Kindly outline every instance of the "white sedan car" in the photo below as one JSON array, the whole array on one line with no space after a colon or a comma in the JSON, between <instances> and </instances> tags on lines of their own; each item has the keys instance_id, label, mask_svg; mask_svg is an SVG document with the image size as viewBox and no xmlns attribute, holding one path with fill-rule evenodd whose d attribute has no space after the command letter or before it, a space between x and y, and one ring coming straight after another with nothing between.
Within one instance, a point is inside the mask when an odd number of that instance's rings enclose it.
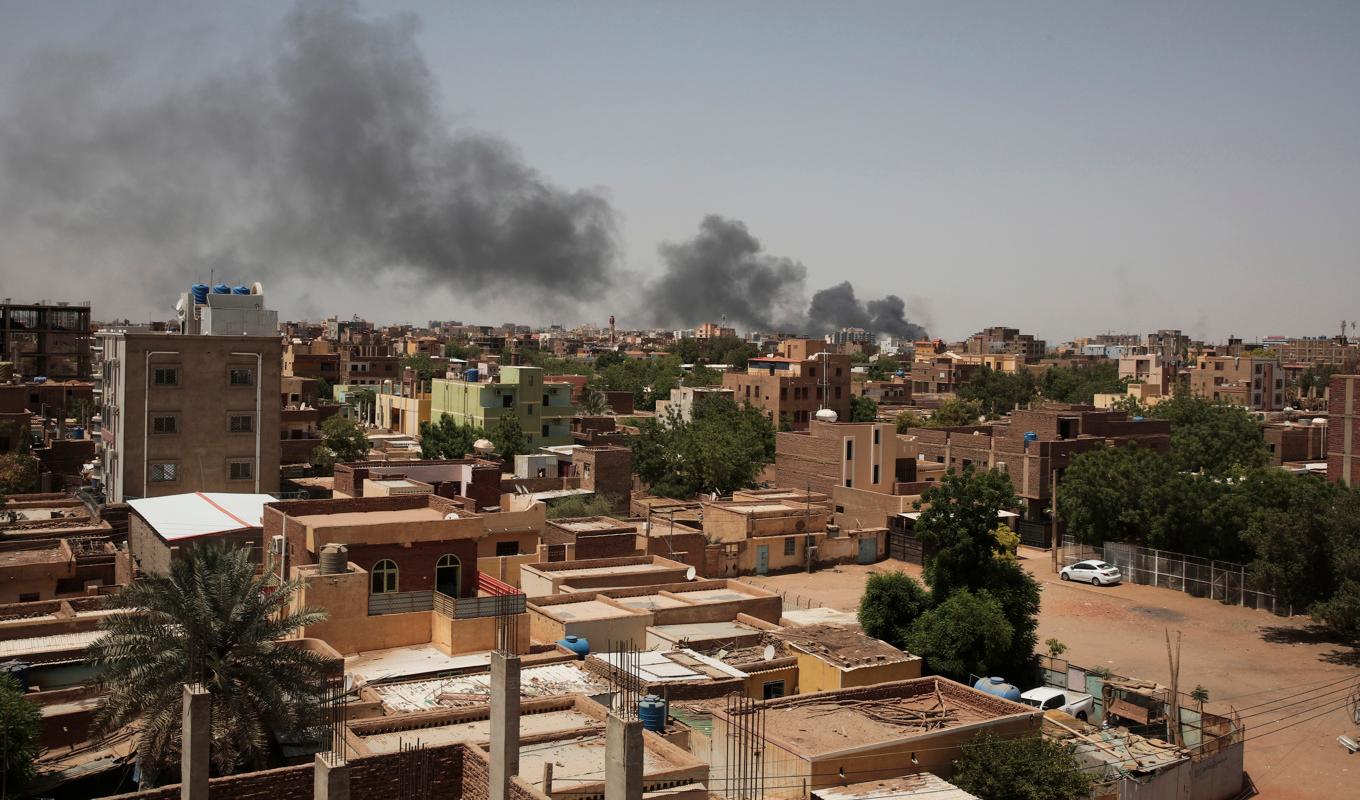
<instances>
[{"instance_id":1,"label":"white sedan car","mask_svg":"<svg viewBox=\"0 0 1360 800\"><path fill-rule=\"evenodd\" d=\"M1089 560L1076 563L1063 568L1060 572L1060 578L1064 581L1078 581L1087 582L1094 586L1116 584L1120 582L1122 577L1118 568L1112 565L1102 561Z\"/></svg>"}]
</instances>

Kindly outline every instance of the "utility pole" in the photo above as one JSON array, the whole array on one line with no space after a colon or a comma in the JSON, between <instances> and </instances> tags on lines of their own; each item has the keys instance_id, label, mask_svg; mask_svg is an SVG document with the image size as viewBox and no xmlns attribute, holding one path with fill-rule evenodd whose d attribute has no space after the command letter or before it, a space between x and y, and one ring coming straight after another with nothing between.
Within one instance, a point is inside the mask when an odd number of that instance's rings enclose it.
<instances>
[{"instance_id":1,"label":"utility pole","mask_svg":"<svg viewBox=\"0 0 1360 800\"><path fill-rule=\"evenodd\" d=\"M1168 721L1169 741L1178 746L1183 746L1180 726L1179 679L1181 640L1181 632L1178 631L1174 656L1172 649L1169 629L1164 629L1166 640L1171 683L1170 688L1170 714Z\"/></svg>"}]
</instances>

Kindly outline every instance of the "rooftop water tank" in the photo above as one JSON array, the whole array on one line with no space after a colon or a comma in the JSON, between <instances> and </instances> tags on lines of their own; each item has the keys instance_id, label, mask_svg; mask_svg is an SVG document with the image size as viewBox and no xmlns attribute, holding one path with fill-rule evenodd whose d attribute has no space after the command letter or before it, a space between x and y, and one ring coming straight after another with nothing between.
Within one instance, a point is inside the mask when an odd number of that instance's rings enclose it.
<instances>
[{"instance_id":1,"label":"rooftop water tank","mask_svg":"<svg viewBox=\"0 0 1360 800\"><path fill-rule=\"evenodd\" d=\"M659 733L664 732L667 715L666 708L666 701L661 697L648 694L638 701L638 715L643 724L644 729Z\"/></svg>"},{"instance_id":2,"label":"rooftop water tank","mask_svg":"<svg viewBox=\"0 0 1360 800\"><path fill-rule=\"evenodd\" d=\"M220 283L212 287L212 294L231 294L231 287L224 283Z\"/></svg>"},{"instance_id":3,"label":"rooftop water tank","mask_svg":"<svg viewBox=\"0 0 1360 800\"><path fill-rule=\"evenodd\" d=\"M1312 425L1328 425L1328 418L1316 417L1312 419Z\"/></svg>"},{"instance_id":4,"label":"rooftop water tank","mask_svg":"<svg viewBox=\"0 0 1360 800\"><path fill-rule=\"evenodd\" d=\"M190 292L193 298L195 304L206 304L208 295L210 288L207 284L197 283L190 286Z\"/></svg>"},{"instance_id":5,"label":"rooftop water tank","mask_svg":"<svg viewBox=\"0 0 1360 800\"><path fill-rule=\"evenodd\" d=\"M329 543L323 546L319 560L321 574L342 574L347 572L347 547L341 544Z\"/></svg>"},{"instance_id":6,"label":"rooftop water tank","mask_svg":"<svg viewBox=\"0 0 1360 800\"><path fill-rule=\"evenodd\" d=\"M493 453L495 449L494 443L487 439L483 438L475 441L473 446L476 453L483 455Z\"/></svg>"},{"instance_id":7,"label":"rooftop water tank","mask_svg":"<svg viewBox=\"0 0 1360 800\"><path fill-rule=\"evenodd\" d=\"M838 419L838 415L834 410L827 408L822 408L815 413L814 417L819 421L829 423L835 423Z\"/></svg>"},{"instance_id":8,"label":"rooftop water tank","mask_svg":"<svg viewBox=\"0 0 1360 800\"><path fill-rule=\"evenodd\" d=\"M992 676L978 679L973 688L983 692L1009 700L1018 702L1021 698L1021 691L1013 685L1008 683L1001 677Z\"/></svg>"},{"instance_id":9,"label":"rooftop water tank","mask_svg":"<svg viewBox=\"0 0 1360 800\"><path fill-rule=\"evenodd\" d=\"M557 642L558 645L568 650L576 655L578 659L583 660L590 653L588 639L572 634L565 637Z\"/></svg>"},{"instance_id":10,"label":"rooftop water tank","mask_svg":"<svg viewBox=\"0 0 1360 800\"><path fill-rule=\"evenodd\" d=\"M464 375L464 379L466 382L473 383L478 382L479 378L479 371L475 368L465 370Z\"/></svg>"},{"instance_id":11,"label":"rooftop water tank","mask_svg":"<svg viewBox=\"0 0 1360 800\"><path fill-rule=\"evenodd\" d=\"M251 287L243 285L239 285L233 288L232 293L236 295L251 295Z\"/></svg>"},{"instance_id":12,"label":"rooftop water tank","mask_svg":"<svg viewBox=\"0 0 1360 800\"><path fill-rule=\"evenodd\" d=\"M1145 418L1142 416L1134 416L1132 421L1139 422L1144 421Z\"/></svg>"}]
</instances>

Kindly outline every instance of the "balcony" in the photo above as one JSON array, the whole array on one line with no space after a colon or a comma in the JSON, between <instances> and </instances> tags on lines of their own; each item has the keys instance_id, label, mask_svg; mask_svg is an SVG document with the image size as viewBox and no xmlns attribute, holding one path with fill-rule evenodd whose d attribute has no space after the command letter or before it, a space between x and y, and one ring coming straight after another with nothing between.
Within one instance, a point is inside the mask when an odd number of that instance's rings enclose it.
<instances>
[{"instance_id":1,"label":"balcony","mask_svg":"<svg viewBox=\"0 0 1360 800\"><path fill-rule=\"evenodd\" d=\"M451 619L467 619L525 613L526 607L526 596L507 584L483 574L478 573L478 597L456 598L437 591L421 591L374 594L369 595L368 616L432 611Z\"/></svg>"}]
</instances>

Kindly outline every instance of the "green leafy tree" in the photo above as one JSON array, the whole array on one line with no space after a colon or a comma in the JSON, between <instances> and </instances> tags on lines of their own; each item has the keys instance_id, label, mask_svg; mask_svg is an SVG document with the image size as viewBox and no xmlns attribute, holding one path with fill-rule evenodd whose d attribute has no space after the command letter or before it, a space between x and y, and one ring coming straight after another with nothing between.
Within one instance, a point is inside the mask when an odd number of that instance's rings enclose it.
<instances>
[{"instance_id":1,"label":"green leafy tree","mask_svg":"<svg viewBox=\"0 0 1360 800\"><path fill-rule=\"evenodd\" d=\"M1310 611L1315 620L1324 624L1343 636L1356 640L1360 638L1360 488L1348 487L1340 491L1326 516L1330 554L1329 563L1330 578L1333 588L1328 598L1313 605Z\"/></svg>"},{"instance_id":2,"label":"green leafy tree","mask_svg":"<svg viewBox=\"0 0 1360 800\"><path fill-rule=\"evenodd\" d=\"M320 401L328 403L334 401L334 389L332 384L324 378L320 378L317 382L317 393Z\"/></svg>"},{"instance_id":3,"label":"green leafy tree","mask_svg":"<svg viewBox=\"0 0 1360 800\"><path fill-rule=\"evenodd\" d=\"M0 676L0 741L4 742L0 750L0 797L7 798L15 795L34 775L34 762L42 748L39 743L41 720L41 715L37 705L25 697L24 689L11 675Z\"/></svg>"},{"instance_id":4,"label":"green leafy tree","mask_svg":"<svg viewBox=\"0 0 1360 800\"><path fill-rule=\"evenodd\" d=\"M1161 510L1154 503L1158 489L1168 481L1172 469L1169 461L1151 449L1129 445L1121 447L1100 448L1076 455L1057 483L1057 506L1068 533L1081 542L1097 545L1107 541L1143 542L1153 528L1155 519Z\"/></svg>"},{"instance_id":5,"label":"green leafy tree","mask_svg":"<svg viewBox=\"0 0 1360 800\"><path fill-rule=\"evenodd\" d=\"M612 515L620 506L619 499L606 497L601 495L574 495L553 502L546 508L546 518L551 519L561 519Z\"/></svg>"},{"instance_id":6,"label":"green leafy tree","mask_svg":"<svg viewBox=\"0 0 1360 800\"><path fill-rule=\"evenodd\" d=\"M39 462L36 458L26 453L7 453L0 456L0 496L12 494L22 494L36 491L40 475Z\"/></svg>"},{"instance_id":7,"label":"green leafy tree","mask_svg":"<svg viewBox=\"0 0 1360 800\"><path fill-rule=\"evenodd\" d=\"M614 350L610 350L601 353L595 357L594 368L598 371L602 372L608 368L625 364L629 362L628 358L624 353Z\"/></svg>"},{"instance_id":8,"label":"green leafy tree","mask_svg":"<svg viewBox=\"0 0 1360 800\"><path fill-rule=\"evenodd\" d=\"M506 460L512 460L514 456L529 453L530 449L527 438L517 415L513 414L503 414L489 432L487 437L495 445L496 453Z\"/></svg>"},{"instance_id":9,"label":"green leafy tree","mask_svg":"<svg viewBox=\"0 0 1360 800\"><path fill-rule=\"evenodd\" d=\"M683 499L706 493L728 494L735 490L754 486L760 471L774 459L774 428L763 413L748 405L739 407L729 398L711 398L695 405L692 421L683 421L673 410L668 419L640 418L636 423L641 434L632 442L635 471L655 494Z\"/></svg>"},{"instance_id":10,"label":"green leafy tree","mask_svg":"<svg viewBox=\"0 0 1360 800\"><path fill-rule=\"evenodd\" d=\"M976 593L960 588L937 606L920 615L912 625L907 641L908 651L921 656L932 671L965 682L970 674L985 675L992 674L1008 660L1014 632L1004 613L1000 603L986 591Z\"/></svg>"},{"instance_id":11,"label":"green leafy tree","mask_svg":"<svg viewBox=\"0 0 1360 800\"><path fill-rule=\"evenodd\" d=\"M939 408L933 411L930 419L929 426L938 428L967 426L979 424L979 417L984 416L980 404L960 399L950 399L941 404Z\"/></svg>"},{"instance_id":12,"label":"green leafy tree","mask_svg":"<svg viewBox=\"0 0 1360 800\"><path fill-rule=\"evenodd\" d=\"M866 396L852 396L851 400L850 421L858 423L867 422L873 422L877 419L878 405L874 399Z\"/></svg>"},{"instance_id":13,"label":"green leafy tree","mask_svg":"<svg viewBox=\"0 0 1360 800\"><path fill-rule=\"evenodd\" d=\"M902 572L873 573L868 577L858 610L858 619L865 633L902 649L906 648L913 624L931 605L931 596L928 590L913 577Z\"/></svg>"},{"instance_id":14,"label":"green leafy tree","mask_svg":"<svg viewBox=\"0 0 1360 800\"><path fill-rule=\"evenodd\" d=\"M90 420L93 415L96 411L97 407L92 401L82 397L73 400L69 412L70 416L74 418L82 427L88 428Z\"/></svg>"},{"instance_id":15,"label":"green leafy tree","mask_svg":"<svg viewBox=\"0 0 1360 800\"><path fill-rule=\"evenodd\" d=\"M1201 472L1217 476L1235 475L1265 464L1268 456L1260 426L1245 409L1222 402L1213 402L1182 392L1153 406L1150 413L1154 417L1172 422L1171 445L1171 462L1178 471Z\"/></svg>"},{"instance_id":16,"label":"green leafy tree","mask_svg":"<svg viewBox=\"0 0 1360 800\"><path fill-rule=\"evenodd\" d=\"M108 599L108 607L136 612L109 615L102 623L106 635L89 647L89 659L101 671L99 680L108 697L98 716L98 728L104 734L128 724L138 724L138 756L147 786L178 760L182 684L200 682L211 693L212 761L219 774L267 766L271 733L296 735L319 722L319 694L329 667L318 653L279 642L302 628L323 621L325 613L312 609L298 610L291 607L299 582L278 583L269 573L260 573L246 550L206 544L191 551L188 557L172 561L168 574L150 574Z\"/></svg>"},{"instance_id":17,"label":"green leafy tree","mask_svg":"<svg viewBox=\"0 0 1360 800\"><path fill-rule=\"evenodd\" d=\"M928 488L913 506L922 512L915 525L915 533L936 552L926 564L926 580L938 598L946 597L957 587L983 589L989 576L984 567L995 562L1001 548L994 534L1000 511L1018 507L1019 501L1007 474L994 470L977 470L969 466L961 472L950 469L938 483Z\"/></svg>"},{"instance_id":18,"label":"green leafy tree","mask_svg":"<svg viewBox=\"0 0 1360 800\"><path fill-rule=\"evenodd\" d=\"M457 422L449 414L442 414L436 422L421 422L420 429L421 457L427 459L460 459L473 452L475 442L487 435L480 427Z\"/></svg>"},{"instance_id":19,"label":"green leafy tree","mask_svg":"<svg viewBox=\"0 0 1360 800\"><path fill-rule=\"evenodd\" d=\"M429 355L422 353L416 353L405 357L401 363L403 368L410 368L415 374L417 379L422 386L434 378L442 375L444 371L436 365Z\"/></svg>"},{"instance_id":20,"label":"green leafy tree","mask_svg":"<svg viewBox=\"0 0 1360 800\"><path fill-rule=\"evenodd\" d=\"M1056 658L1064 654L1068 649L1066 645L1055 637L1051 637L1044 642L1050 657Z\"/></svg>"},{"instance_id":21,"label":"green leafy tree","mask_svg":"<svg viewBox=\"0 0 1360 800\"><path fill-rule=\"evenodd\" d=\"M1054 367L1045 371L1039 383L1040 391L1045 398L1060 402L1079 404L1091 404L1095 394L1107 394L1124 393L1127 384L1119 377L1117 361L1105 360L1089 365L1066 367Z\"/></svg>"},{"instance_id":22,"label":"green leafy tree","mask_svg":"<svg viewBox=\"0 0 1360 800\"><path fill-rule=\"evenodd\" d=\"M897 434L906 434L910 428L928 427L928 422L914 412L905 410L898 413L895 419Z\"/></svg>"},{"instance_id":23,"label":"green leafy tree","mask_svg":"<svg viewBox=\"0 0 1360 800\"><path fill-rule=\"evenodd\" d=\"M458 342L450 342L445 345L444 352L446 358L468 361L473 359L481 355L480 348L467 341L462 341Z\"/></svg>"},{"instance_id":24,"label":"green leafy tree","mask_svg":"<svg viewBox=\"0 0 1360 800\"><path fill-rule=\"evenodd\" d=\"M960 400L975 402L986 414L994 416L1007 413L1030 402L1037 394L1037 386L1031 373L1025 369L1014 372L997 371L985 365L975 372L970 380L961 386L957 393Z\"/></svg>"},{"instance_id":25,"label":"green leafy tree","mask_svg":"<svg viewBox=\"0 0 1360 800\"><path fill-rule=\"evenodd\" d=\"M1090 796L1092 777L1084 771L1071 746L1040 737L1000 738L991 733L983 733L963 747L960 758L955 761L951 784L984 800L1084 800Z\"/></svg>"},{"instance_id":26,"label":"green leafy tree","mask_svg":"<svg viewBox=\"0 0 1360 800\"><path fill-rule=\"evenodd\" d=\"M1331 548L1338 530L1354 523L1339 518L1334 512L1340 489L1318 476L1291 476L1280 473L1289 482L1290 498L1277 500L1277 507L1260 509L1252 516L1241 536L1253 549L1255 557L1249 568L1253 586L1273 593L1280 600L1302 609L1329 598L1337 588Z\"/></svg>"},{"instance_id":27,"label":"green leafy tree","mask_svg":"<svg viewBox=\"0 0 1360 800\"><path fill-rule=\"evenodd\" d=\"M605 414L609 409L609 405L603 392L596 382L588 382L583 389L580 407L583 414L590 416L597 416Z\"/></svg>"},{"instance_id":28,"label":"green leafy tree","mask_svg":"<svg viewBox=\"0 0 1360 800\"><path fill-rule=\"evenodd\" d=\"M353 420L337 415L333 415L325 420L321 427L323 438L323 446L331 452L336 463L342 463L362 460L367 456L370 446L363 429Z\"/></svg>"}]
</instances>

